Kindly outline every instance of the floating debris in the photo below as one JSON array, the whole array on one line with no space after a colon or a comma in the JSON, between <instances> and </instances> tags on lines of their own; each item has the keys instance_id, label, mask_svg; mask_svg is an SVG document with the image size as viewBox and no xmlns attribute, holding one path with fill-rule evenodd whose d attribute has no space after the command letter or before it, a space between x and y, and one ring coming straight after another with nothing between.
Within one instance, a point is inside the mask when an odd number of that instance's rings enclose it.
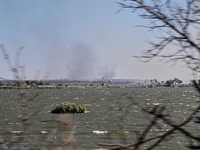
<instances>
[{"instance_id":1,"label":"floating debris","mask_svg":"<svg viewBox=\"0 0 200 150\"><path fill-rule=\"evenodd\" d=\"M94 134L104 134L108 133L108 131L93 131Z\"/></svg>"},{"instance_id":2,"label":"floating debris","mask_svg":"<svg viewBox=\"0 0 200 150\"><path fill-rule=\"evenodd\" d=\"M37 133L41 134L45 134L49 132L45 131L40 131Z\"/></svg>"},{"instance_id":3,"label":"floating debris","mask_svg":"<svg viewBox=\"0 0 200 150\"><path fill-rule=\"evenodd\" d=\"M153 105L160 105L162 103L153 103Z\"/></svg>"}]
</instances>

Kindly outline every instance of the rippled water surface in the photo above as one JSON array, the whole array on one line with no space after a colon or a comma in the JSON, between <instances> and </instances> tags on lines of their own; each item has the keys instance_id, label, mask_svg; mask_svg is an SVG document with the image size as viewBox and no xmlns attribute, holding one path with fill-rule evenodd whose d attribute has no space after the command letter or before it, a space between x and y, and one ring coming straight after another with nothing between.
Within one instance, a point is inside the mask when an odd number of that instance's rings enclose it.
<instances>
[{"instance_id":1,"label":"rippled water surface","mask_svg":"<svg viewBox=\"0 0 200 150\"><path fill-rule=\"evenodd\" d=\"M61 133L59 130L59 123L56 121L63 115L57 114L51 114L50 111L57 105L63 102L71 102L86 106L87 112L83 114L66 114L71 117L72 126L76 126L74 138L75 141L72 149L83 150L108 149L108 147L99 146L98 143L118 143L133 144L138 136L145 128L149 123L151 116L141 111L139 107L134 104L134 102L138 102L141 107L152 107L156 105L165 105L166 109L165 113L171 116L173 120L180 124L185 119L191 114L192 110L198 106L199 99L198 94L193 88L114 88L103 88L69 89L62 89L26 90L26 95L31 98L36 92L41 92L37 98L32 101L28 102L27 109L28 107L28 116L32 115L28 122L28 132L25 144L25 149L50 149L59 146L59 142L60 136L64 134L69 135L71 131L70 129ZM6 140L8 139L19 130L22 117L22 111L21 100L19 96L19 90L4 90L0 90L0 112L1 116L0 127L0 135ZM163 144L162 148L158 147L157 149L186 149L187 139L177 133L176 137L170 137L174 140L169 140ZM191 123L184 127L191 132L197 133L196 126L198 130L197 124ZM156 135L160 133L158 128L152 128L150 135ZM160 122L160 124L166 131L171 128ZM145 144L143 148L148 147ZM11 131L16 132L11 134Z\"/></svg>"}]
</instances>

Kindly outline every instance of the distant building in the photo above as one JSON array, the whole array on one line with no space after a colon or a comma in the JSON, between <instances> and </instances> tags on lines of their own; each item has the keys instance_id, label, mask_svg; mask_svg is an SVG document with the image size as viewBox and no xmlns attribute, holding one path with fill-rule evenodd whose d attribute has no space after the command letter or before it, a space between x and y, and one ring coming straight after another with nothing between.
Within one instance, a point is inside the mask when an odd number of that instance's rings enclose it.
<instances>
[{"instance_id":1,"label":"distant building","mask_svg":"<svg viewBox=\"0 0 200 150\"><path fill-rule=\"evenodd\" d=\"M105 86L104 79L104 77L102 77L102 81L101 85L104 86Z\"/></svg>"}]
</instances>

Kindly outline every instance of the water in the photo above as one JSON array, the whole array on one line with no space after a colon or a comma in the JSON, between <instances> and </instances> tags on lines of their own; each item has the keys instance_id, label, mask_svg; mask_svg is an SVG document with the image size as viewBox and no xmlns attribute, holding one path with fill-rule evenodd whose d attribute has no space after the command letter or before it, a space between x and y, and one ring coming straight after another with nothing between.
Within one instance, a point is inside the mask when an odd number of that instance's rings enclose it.
<instances>
[{"instance_id":1,"label":"water","mask_svg":"<svg viewBox=\"0 0 200 150\"><path fill-rule=\"evenodd\" d=\"M52 149L58 147L63 136L69 135L72 130L72 127L76 127L75 134L73 138L75 141L71 149L79 150L109 149L109 147L104 147L97 144L100 143L118 143L131 144L135 143L138 136L148 125L152 118L150 115L143 112L140 107L146 108L147 107L152 108L156 105L162 105L166 106L166 111L163 113L170 115L172 120L179 124L191 114L192 110L198 106L199 99L198 94L195 89L187 87L188 88L107 88L97 88L75 89L46 89L42 90L26 89L26 97L33 97L37 92L41 92L37 98L29 102L27 106L28 110L28 116L31 116L28 122L28 133L25 142L25 149ZM17 131L20 131L20 125L22 117L22 111L21 100L19 96L19 90L2 90L0 92L0 111L1 115L0 130L0 134L5 141L11 138L13 134L17 134ZM86 106L87 112L83 114L65 114L71 118L71 124L69 128L65 130L61 130L60 127L59 118L65 115L57 114L51 114L50 112L54 107L63 102L71 102ZM188 149L186 147L188 140L178 133L177 132L176 137L171 136L172 140L167 141L161 146L156 149ZM197 124L191 123L185 126L184 128L191 132L196 133L198 128ZM157 127L152 129L148 136L148 137L157 135L161 133ZM167 131L171 128L160 121L158 125L163 128L163 132ZM149 145L144 145L142 149L146 148ZM134 104L134 102L138 102L139 106Z\"/></svg>"}]
</instances>

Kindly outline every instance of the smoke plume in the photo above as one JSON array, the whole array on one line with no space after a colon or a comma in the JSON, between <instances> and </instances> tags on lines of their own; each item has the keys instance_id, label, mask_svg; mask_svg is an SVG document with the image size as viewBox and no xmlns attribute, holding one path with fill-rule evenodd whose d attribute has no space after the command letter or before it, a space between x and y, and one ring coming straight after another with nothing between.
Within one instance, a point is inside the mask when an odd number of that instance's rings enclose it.
<instances>
[{"instance_id":1,"label":"smoke plume","mask_svg":"<svg viewBox=\"0 0 200 150\"><path fill-rule=\"evenodd\" d=\"M73 79L92 79L99 78L103 77L107 79L113 78L115 75L115 66L110 66L108 65L104 67L100 66L98 62L98 59L90 48L90 47L83 43L75 43L77 44L73 44L70 48L70 52L69 56L70 56L67 64L67 68L68 72L67 77Z\"/></svg>"}]
</instances>

